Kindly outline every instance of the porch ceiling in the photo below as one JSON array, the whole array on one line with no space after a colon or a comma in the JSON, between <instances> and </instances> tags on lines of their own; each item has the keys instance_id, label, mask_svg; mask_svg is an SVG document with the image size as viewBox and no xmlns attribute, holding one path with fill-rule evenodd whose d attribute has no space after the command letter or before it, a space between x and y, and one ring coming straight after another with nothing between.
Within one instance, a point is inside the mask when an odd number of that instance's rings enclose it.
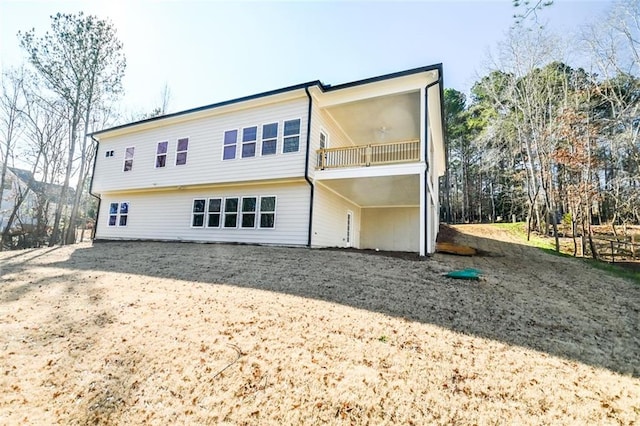
<instances>
[{"instance_id":1,"label":"porch ceiling","mask_svg":"<svg viewBox=\"0 0 640 426\"><path fill-rule=\"evenodd\" d=\"M399 176L367 177L363 178L335 179L322 181L322 184L362 207L393 206L408 206L419 205L420 201L420 186L419 175L403 175Z\"/></svg>"},{"instance_id":2,"label":"porch ceiling","mask_svg":"<svg viewBox=\"0 0 640 426\"><path fill-rule=\"evenodd\" d=\"M418 139L420 131L420 91L413 91L404 93L367 99L359 101L327 107L327 110L355 144L377 143Z\"/></svg>"}]
</instances>

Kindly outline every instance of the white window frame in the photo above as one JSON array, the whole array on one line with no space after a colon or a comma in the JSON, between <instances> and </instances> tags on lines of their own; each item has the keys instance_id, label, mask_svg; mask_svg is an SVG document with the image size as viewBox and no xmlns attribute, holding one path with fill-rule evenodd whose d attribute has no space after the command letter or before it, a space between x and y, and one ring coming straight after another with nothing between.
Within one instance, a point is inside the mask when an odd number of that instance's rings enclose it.
<instances>
[{"instance_id":1,"label":"white window frame","mask_svg":"<svg viewBox=\"0 0 640 426\"><path fill-rule=\"evenodd\" d=\"M224 197L223 213L223 221L221 225L223 229L238 229L239 225L240 208L241 196L230 196L228 197ZM228 212L226 206L227 208L227 199L237 199L237 209L233 212ZM226 226L226 220L227 214L235 214L236 216L235 227L230 227Z\"/></svg>"},{"instance_id":2,"label":"white window frame","mask_svg":"<svg viewBox=\"0 0 640 426\"><path fill-rule=\"evenodd\" d=\"M158 169L163 168L167 168L167 163L169 147L169 141L161 141L157 143L156 147L156 151L154 159L155 159L154 166L154 168ZM158 148L161 143L166 143L167 145L167 149L165 153L163 154L158 154ZM165 157L165 165L160 167L156 164L158 164L158 157L162 155L166 156Z\"/></svg>"},{"instance_id":3,"label":"white window frame","mask_svg":"<svg viewBox=\"0 0 640 426\"><path fill-rule=\"evenodd\" d=\"M209 229L218 229L222 228L224 217L224 197L211 197L207 199L207 203L205 207L206 213L206 222L205 227ZM210 212L209 207L210 209L210 204L212 200L220 200L220 208L219 212ZM219 214L219 221L218 226L210 226L210 214Z\"/></svg>"},{"instance_id":4,"label":"white window frame","mask_svg":"<svg viewBox=\"0 0 640 426\"><path fill-rule=\"evenodd\" d=\"M189 147L190 138L188 137L181 137L176 139L176 148L174 165L177 166L186 166L187 164L188 151ZM187 142L187 148L186 150L178 151L178 147L181 140L186 140ZM178 164L178 155L181 153L185 153L185 160L184 164Z\"/></svg>"},{"instance_id":5,"label":"white window frame","mask_svg":"<svg viewBox=\"0 0 640 426\"><path fill-rule=\"evenodd\" d=\"M130 201L118 201L116 202L109 202L109 210L107 219L107 223L108 227L127 227L129 222L128 219L130 207ZM117 204L116 214L111 214L111 205ZM123 204L127 204L127 212L124 214L121 213L122 207ZM127 224L123 225L120 224L122 215L126 217ZM111 221L111 217L115 217L115 224L112 225L110 222Z\"/></svg>"},{"instance_id":6,"label":"white window frame","mask_svg":"<svg viewBox=\"0 0 640 426\"><path fill-rule=\"evenodd\" d=\"M197 198L193 198L191 203L190 216L190 227L197 229L204 229L206 224L207 214L207 197L201 197ZM194 209L196 201L204 201L204 207L202 212L195 212ZM203 219L202 225L198 226L194 225L194 218L196 214L202 215Z\"/></svg>"},{"instance_id":7,"label":"white window frame","mask_svg":"<svg viewBox=\"0 0 640 426\"><path fill-rule=\"evenodd\" d=\"M278 204L276 195L263 195L258 197L258 201L257 210L258 210L256 218L256 224L258 229L271 230L275 230L276 228L277 212L277 208ZM261 217L263 213L262 208L262 198L270 198L274 198L274 209L271 213L271 211L263 212L266 214L273 214L273 227L263 227L262 224Z\"/></svg>"},{"instance_id":8,"label":"white window frame","mask_svg":"<svg viewBox=\"0 0 640 426\"><path fill-rule=\"evenodd\" d=\"M275 122L262 123L260 126L260 156L264 156L266 157L276 155L278 154L278 142L281 126L279 121L273 121ZM264 134L264 126L272 125L274 124L277 126L275 138L271 138L265 139ZM273 153L269 154L263 154L263 147L265 141L269 142L271 141L275 141L275 149Z\"/></svg>"},{"instance_id":9,"label":"white window frame","mask_svg":"<svg viewBox=\"0 0 640 426\"><path fill-rule=\"evenodd\" d=\"M124 153L123 167L122 168L123 173L129 172L133 170L133 163L135 156L135 146L130 146L125 148ZM130 150L128 149L133 149L133 153L131 158L127 160L127 150ZM128 171L125 167L126 166L126 162L130 160L131 162L131 167Z\"/></svg>"},{"instance_id":10,"label":"white window frame","mask_svg":"<svg viewBox=\"0 0 640 426\"><path fill-rule=\"evenodd\" d=\"M257 221L259 217L258 214L259 208L258 204L260 201L260 196L255 196L250 195L241 197L241 202L239 208L239 229L253 229L257 228ZM245 199L249 199L251 198L255 199L255 207L253 211L244 212L243 207ZM243 218L245 214L254 214L254 223L251 227L243 225Z\"/></svg>"},{"instance_id":11,"label":"white window frame","mask_svg":"<svg viewBox=\"0 0 640 426\"><path fill-rule=\"evenodd\" d=\"M257 125L251 125L242 128L240 144L240 158L254 158L258 156L257 154L259 135L258 131L260 127ZM250 129L255 128L256 130L255 135L255 139L251 141L244 141L244 133L246 129ZM253 156L244 156L244 145L254 144L254 152Z\"/></svg>"},{"instance_id":12,"label":"white window frame","mask_svg":"<svg viewBox=\"0 0 640 426\"><path fill-rule=\"evenodd\" d=\"M320 129L319 144L319 149L323 149L322 148L320 145L321 139L323 134L325 138L325 144L324 148L326 149L329 148L329 133L323 128Z\"/></svg>"},{"instance_id":13,"label":"white window frame","mask_svg":"<svg viewBox=\"0 0 640 426\"><path fill-rule=\"evenodd\" d=\"M302 129L302 118L293 118L287 119L282 121L282 145L281 154L291 154L298 153L300 152L302 137L301 139ZM299 128L299 133L297 134L298 140L298 150L294 151L285 152L285 139L297 136L295 135L285 135L285 123L289 121L295 121L299 120L300 123Z\"/></svg>"},{"instance_id":14,"label":"white window frame","mask_svg":"<svg viewBox=\"0 0 640 426\"><path fill-rule=\"evenodd\" d=\"M238 154L238 146L239 142L238 142L241 135L239 134L241 133L239 128L233 128L224 130L223 131L222 145L221 156L221 160L224 161L231 161L236 160L239 158L237 154ZM232 146L230 145L225 145L225 136L227 132L233 132L231 131L236 131L236 138L234 146L235 147L234 156L233 158L227 159L224 158L225 148L227 146Z\"/></svg>"}]
</instances>

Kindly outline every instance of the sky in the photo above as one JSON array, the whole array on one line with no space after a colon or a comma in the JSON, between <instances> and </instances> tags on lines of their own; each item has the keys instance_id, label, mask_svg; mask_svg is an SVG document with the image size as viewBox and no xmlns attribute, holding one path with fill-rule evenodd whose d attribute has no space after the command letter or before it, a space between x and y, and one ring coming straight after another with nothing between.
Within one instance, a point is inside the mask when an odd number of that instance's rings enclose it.
<instances>
[{"instance_id":1,"label":"sky","mask_svg":"<svg viewBox=\"0 0 640 426\"><path fill-rule=\"evenodd\" d=\"M168 84L171 95L168 112L183 110L314 80L333 85L437 63L443 63L445 86L467 92L477 78L486 72L487 55L506 35L515 22L513 14L517 12L510 0L493 0L461 1L433 0L402 2L356 1L329 2L325 1L265 2L175 1L98 0L86 1L30 1L0 0L0 68L19 66L26 59L19 45L16 33L34 28L42 36L50 27L50 16L58 12L92 14L112 20L124 45L127 65L124 83L125 91L120 110L130 114L150 111L160 104L163 87ZM584 24L598 19L611 5L610 1L582 0L555 0L554 4L539 13L538 17L548 30L567 40Z\"/></svg>"}]
</instances>

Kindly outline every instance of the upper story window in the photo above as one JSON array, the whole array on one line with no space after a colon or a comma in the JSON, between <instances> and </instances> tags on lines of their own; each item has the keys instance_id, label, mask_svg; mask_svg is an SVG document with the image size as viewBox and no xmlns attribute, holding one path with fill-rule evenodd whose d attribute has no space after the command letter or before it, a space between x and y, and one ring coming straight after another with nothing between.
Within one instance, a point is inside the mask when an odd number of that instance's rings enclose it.
<instances>
[{"instance_id":1,"label":"upper story window","mask_svg":"<svg viewBox=\"0 0 640 426\"><path fill-rule=\"evenodd\" d=\"M301 120L297 119L295 120L289 120L284 122L284 130L283 149L283 153L293 152L297 152L299 150L300 134L300 126Z\"/></svg>"},{"instance_id":2,"label":"upper story window","mask_svg":"<svg viewBox=\"0 0 640 426\"><path fill-rule=\"evenodd\" d=\"M256 152L257 134L257 125L252 127L244 128L242 136L242 158L254 157Z\"/></svg>"},{"instance_id":3,"label":"upper story window","mask_svg":"<svg viewBox=\"0 0 640 426\"><path fill-rule=\"evenodd\" d=\"M135 147L127 147L125 150L125 155L123 171L125 172L130 171L132 170Z\"/></svg>"},{"instance_id":4,"label":"upper story window","mask_svg":"<svg viewBox=\"0 0 640 426\"><path fill-rule=\"evenodd\" d=\"M165 141L163 142L159 142L157 145L156 161L155 166L157 168L161 168L166 166L167 153L168 149L168 143L169 142Z\"/></svg>"},{"instance_id":5,"label":"upper story window","mask_svg":"<svg viewBox=\"0 0 640 426\"><path fill-rule=\"evenodd\" d=\"M187 154L189 139L187 138L182 138L178 140L176 152L176 165L185 165L187 162Z\"/></svg>"},{"instance_id":6,"label":"upper story window","mask_svg":"<svg viewBox=\"0 0 640 426\"><path fill-rule=\"evenodd\" d=\"M237 140L238 132L237 130L231 130L229 131L225 131L224 135L223 148L223 160L235 159L236 155Z\"/></svg>"},{"instance_id":7,"label":"upper story window","mask_svg":"<svg viewBox=\"0 0 640 426\"><path fill-rule=\"evenodd\" d=\"M262 126L262 148L261 155L271 155L276 154L277 146L278 123L270 123Z\"/></svg>"}]
</instances>

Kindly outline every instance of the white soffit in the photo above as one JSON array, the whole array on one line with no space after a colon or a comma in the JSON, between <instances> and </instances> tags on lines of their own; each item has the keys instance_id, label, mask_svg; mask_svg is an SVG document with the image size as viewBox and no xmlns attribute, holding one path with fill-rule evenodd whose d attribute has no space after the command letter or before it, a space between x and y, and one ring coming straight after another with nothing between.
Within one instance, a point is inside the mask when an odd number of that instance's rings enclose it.
<instances>
[{"instance_id":1,"label":"white soffit","mask_svg":"<svg viewBox=\"0 0 640 426\"><path fill-rule=\"evenodd\" d=\"M322 181L322 185L326 186L362 207L401 206L417 206L420 202L420 175L412 175L376 177L349 179L339 179Z\"/></svg>"},{"instance_id":2,"label":"white soffit","mask_svg":"<svg viewBox=\"0 0 640 426\"><path fill-rule=\"evenodd\" d=\"M364 100L331 106L326 109L353 141L357 144L380 143L416 139L420 138L420 91L414 91L405 93L371 98Z\"/></svg>"}]
</instances>

